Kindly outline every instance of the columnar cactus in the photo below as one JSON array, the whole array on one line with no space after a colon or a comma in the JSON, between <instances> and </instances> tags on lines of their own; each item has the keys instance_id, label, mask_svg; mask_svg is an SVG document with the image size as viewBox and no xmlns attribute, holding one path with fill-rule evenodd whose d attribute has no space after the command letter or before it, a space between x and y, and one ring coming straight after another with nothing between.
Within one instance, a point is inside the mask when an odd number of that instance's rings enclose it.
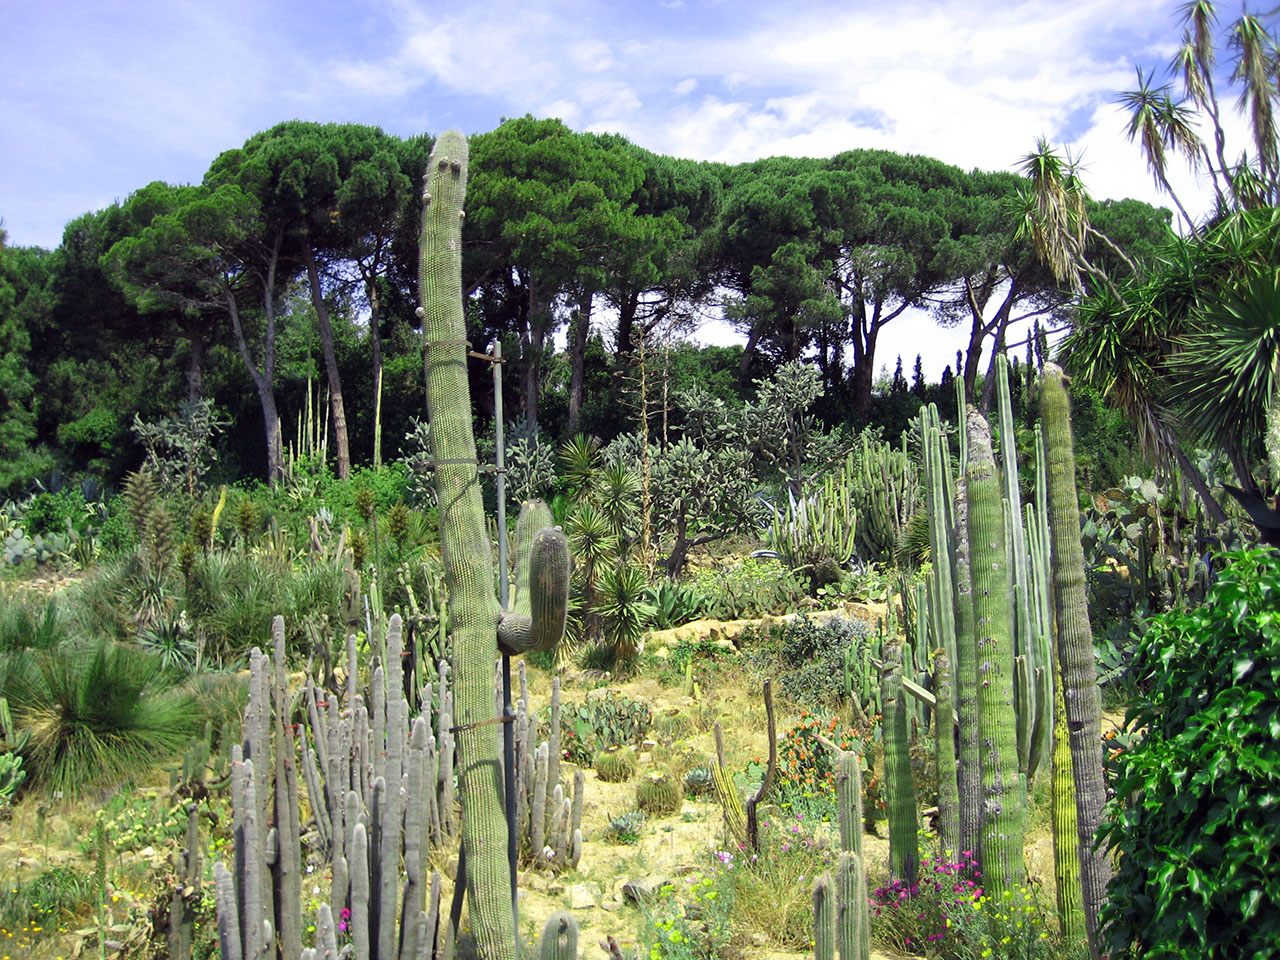
<instances>
[{"instance_id":1,"label":"columnar cactus","mask_svg":"<svg viewBox=\"0 0 1280 960\"><path fill-rule=\"evenodd\" d=\"M815 957L819 960L833 960L836 952L841 960L870 960L870 929L865 869L862 853L862 802L861 757L845 750L838 755L836 780L839 824L842 851L834 875L829 871L817 879L813 891Z\"/></svg>"},{"instance_id":2,"label":"columnar cactus","mask_svg":"<svg viewBox=\"0 0 1280 960\"><path fill-rule=\"evenodd\" d=\"M894 637L886 643L884 672L882 682L885 780L887 797L890 852L890 873L895 878L912 882L916 881L919 858L917 800L912 779L909 751L907 710L902 685L903 643Z\"/></svg>"},{"instance_id":3,"label":"columnar cactus","mask_svg":"<svg viewBox=\"0 0 1280 960\"><path fill-rule=\"evenodd\" d=\"M939 761L939 777L952 770L958 799L958 848L976 850L980 845L981 815L981 768L977 708L977 667L972 628L973 618L969 572L967 522L968 507L963 478L966 445L961 435L961 481L953 481L949 446L943 435L937 409L932 404L923 411L924 439L923 459L930 527L932 564L928 590L929 623L934 646L944 651L952 668L954 709L958 718L959 750L953 768Z\"/></svg>"},{"instance_id":4,"label":"columnar cactus","mask_svg":"<svg viewBox=\"0 0 1280 960\"><path fill-rule=\"evenodd\" d=\"M1036 503L1022 507L1018 478L1014 420L1009 385L1007 357L997 356L997 402L1000 430L1000 448L1004 477L1006 544L1012 587L1009 595L1014 654L1016 662L1015 695L1019 768L1025 785L1031 782L1042 758L1049 752L1050 732L1053 721L1051 628L1048 589L1046 498L1043 482L1043 462L1038 460Z\"/></svg>"},{"instance_id":5,"label":"columnar cactus","mask_svg":"<svg viewBox=\"0 0 1280 960\"><path fill-rule=\"evenodd\" d=\"M1051 764L1051 810L1055 873L1056 910L1062 935L1068 942L1079 943L1087 938L1084 921L1073 772L1061 683L1056 683L1054 691L1055 718Z\"/></svg>"},{"instance_id":6,"label":"columnar cactus","mask_svg":"<svg viewBox=\"0 0 1280 960\"><path fill-rule=\"evenodd\" d=\"M951 663L946 651L939 647L933 654L935 697L935 743L938 777L939 833L942 849L954 853L960 852L960 803L957 783L954 773L956 766L953 715L953 684Z\"/></svg>"},{"instance_id":7,"label":"columnar cactus","mask_svg":"<svg viewBox=\"0 0 1280 960\"><path fill-rule=\"evenodd\" d=\"M835 894L832 877L829 872L819 876L814 885L812 897L814 920L814 960L835 960L836 953L835 934L836 923L835 908Z\"/></svg>"},{"instance_id":8,"label":"columnar cactus","mask_svg":"<svg viewBox=\"0 0 1280 960\"><path fill-rule=\"evenodd\" d=\"M454 130L439 136L428 163L421 232L420 289L426 350L425 373L441 537L441 548L453 635L455 708L453 722L458 744L458 781L462 796L462 829L472 930L484 960L516 960L517 946L507 853L508 825L505 818L499 740L491 681L501 632L504 650L554 646L563 627L564 611L555 598L567 596L567 585L556 578L568 568L567 543L559 532L546 532L544 548L533 544L527 583L528 614L517 609L505 616L493 592L494 571L483 511L466 366L467 349L461 289L461 226L466 187L468 152L466 139Z\"/></svg>"},{"instance_id":9,"label":"columnar cactus","mask_svg":"<svg viewBox=\"0 0 1280 960\"><path fill-rule=\"evenodd\" d=\"M539 960L577 960L578 925L572 915L566 912L556 912L548 919L539 943Z\"/></svg>"},{"instance_id":10,"label":"columnar cactus","mask_svg":"<svg viewBox=\"0 0 1280 960\"><path fill-rule=\"evenodd\" d=\"M1098 690L1095 658L1085 592L1085 565L1079 533L1079 516L1069 404L1064 375L1058 366L1046 363L1041 382L1041 414L1045 432L1048 466L1048 490L1052 536L1053 595L1057 627L1056 646L1060 668L1077 806L1077 827L1085 922L1091 953L1095 958L1101 955L1098 915L1111 874L1110 862L1104 849L1097 848L1092 840L1101 824L1106 797L1101 755L1101 705Z\"/></svg>"},{"instance_id":11,"label":"columnar cactus","mask_svg":"<svg viewBox=\"0 0 1280 960\"><path fill-rule=\"evenodd\" d=\"M996 473L988 423L975 409L967 414L968 461L967 470L968 525L975 638L977 654L978 709L983 791L982 863L987 887L998 893L1023 880L1024 803L1019 774L1014 696L1014 651L1009 599L1010 583L1000 480Z\"/></svg>"}]
</instances>

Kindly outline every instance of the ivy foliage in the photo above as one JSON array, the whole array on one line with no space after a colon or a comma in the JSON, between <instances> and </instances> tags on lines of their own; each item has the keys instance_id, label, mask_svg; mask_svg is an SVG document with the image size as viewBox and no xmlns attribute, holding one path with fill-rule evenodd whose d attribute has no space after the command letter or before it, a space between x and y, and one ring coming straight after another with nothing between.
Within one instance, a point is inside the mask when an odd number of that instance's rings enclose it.
<instances>
[{"instance_id":1,"label":"ivy foliage","mask_svg":"<svg viewBox=\"0 0 1280 960\"><path fill-rule=\"evenodd\" d=\"M1227 565L1201 608L1154 618L1140 644L1137 664L1150 673L1151 697L1128 711L1127 729L1142 732L1141 738L1117 757L1118 779L1101 841L1120 854L1104 918L1115 957L1259 958L1275 956L1280 939L1280 872L1275 865L1280 852L1280 637L1280 557L1267 549L1226 554Z\"/></svg>"}]
</instances>

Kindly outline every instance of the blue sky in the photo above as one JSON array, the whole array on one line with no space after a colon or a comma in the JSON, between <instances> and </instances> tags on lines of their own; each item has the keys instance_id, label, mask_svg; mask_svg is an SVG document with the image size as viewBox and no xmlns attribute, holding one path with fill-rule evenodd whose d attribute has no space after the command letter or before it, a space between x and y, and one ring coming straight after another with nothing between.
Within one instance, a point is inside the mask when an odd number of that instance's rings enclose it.
<instances>
[{"instance_id":1,"label":"blue sky","mask_svg":"<svg viewBox=\"0 0 1280 960\"><path fill-rule=\"evenodd\" d=\"M505 0L444 3L437 0L119 0L0 0L0 211L12 244L55 246L68 219L123 198L152 180L198 182L214 156L283 119L372 123L400 136L456 127L469 134L493 128L505 115L559 116L575 129L617 132L656 152L732 162L779 154L823 156L857 146L927 154L966 168L1010 169L1041 134L1083 156L1086 184L1095 196L1158 199L1139 155L1125 140L1114 92L1132 85L1135 64L1162 69L1179 38L1174 0L965 0L885 2L881 0L651 0ZM905 347L882 343L881 360L919 349L909 338ZM1190 174L1176 171L1174 182L1195 190Z\"/></svg>"}]
</instances>

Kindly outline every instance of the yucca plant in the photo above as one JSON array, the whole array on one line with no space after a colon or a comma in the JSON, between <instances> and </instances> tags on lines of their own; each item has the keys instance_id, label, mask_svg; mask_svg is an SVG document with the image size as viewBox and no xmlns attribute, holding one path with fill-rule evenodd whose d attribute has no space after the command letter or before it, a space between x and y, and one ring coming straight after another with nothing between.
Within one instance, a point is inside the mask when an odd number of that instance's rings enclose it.
<instances>
[{"instance_id":1,"label":"yucca plant","mask_svg":"<svg viewBox=\"0 0 1280 960\"><path fill-rule=\"evenodd\" d=\"M570 503L575 504L585 502L589 493L590 481L599 461L600 444L598 438L579 434L562 444L558 455Z\"/></svg>"},{"instance_id":2,"label":"yucca plant","mask_svg":"<svg viewBox=\"0 0 1280 960\"><path fill-rule=\"evenodd\" d=\"M604 641L612 651L616 669L625 665L638 654L643 636L656 612L656 606L650 601L648 575L642 566L628 563L620 563L606 569L599 578L596 599L596 612L600 619Z\"/></svg>"},{"instance_id":3,"label":"yucca plant","mask_svg":"<svg viewBox=\"0 0 1280 960\"><path fill-rule=\"evenodd\" d=\"M177 616L159 620L140 632L137 641L140 646L159 656L163 669L179 676L184 676L196 670L199 664L200 650L195 638L191 636L185 617Z\"/></svg>"}]
</instances>

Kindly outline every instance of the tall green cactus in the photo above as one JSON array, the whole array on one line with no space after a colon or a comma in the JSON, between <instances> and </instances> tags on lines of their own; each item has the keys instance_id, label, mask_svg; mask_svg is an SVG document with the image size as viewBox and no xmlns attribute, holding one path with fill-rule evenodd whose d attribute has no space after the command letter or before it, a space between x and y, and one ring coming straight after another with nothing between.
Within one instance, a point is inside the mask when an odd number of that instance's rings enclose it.
<instances>
[{"instance_id":1,"label":"tall green cactus","mask_svg":"<svg viewBox=\"0 0 1280 960\"><path fill-rule=\"evenodd\" d=\"M861 757L852 752L843 751L838 755L836 780L839 830L842 852L834 874L829 871L818 878L813 889L815 960L833 960L836 952L841 960L870 960L870 928L865 869L862 852L862 800Z\"/></svg>"},{"instance_id":2,"label":"tall green cactus","mask_svg":"<svg viewBox=\"0 0 1280 960\"><path fill-rule=\"evenodd\" d=\"M1073 773L1063 691L1059 682L1054 689L1055 720L1051 764L1051 810L1057 916L1063 937L1070 943L1083 942L1087 936L1084 921ZM1060 671L1055 667L1055 673L1060 679Z\"/></svg>"},{"instance_id":3,"label":"tall green cactus","mask_svg":"<svg viewBox=\"0 0 1280 960\"><path fill-rule=\"evenodd\" d=\"M956 768L956 754L952 716L954 711L952 666L946 650L939 648L934 651L935 729L935 743L938 777L939 838L943 852L950 851L953 856L960 852L960 805L958 785L954 772Z\"/></svg>"},{"instance_id":4,"label":"tall green cactus","mask_svg":"<svg viewBox=\"0 0 1280 960\"><path fill-rule=\"evenodd\" d=\"M455 712L467 893L471 906L471 927L484 960L516 960L517 946L507 853L508 824L505 818L500 747L492 681L500 629L506 646L516 650L526 640L546 648L558 641L554 621L563 624L564 613L539 598L539 588L567 598L567 587L542 574L542 569L567 569L567 545L562 534L551 533L541 554L535 543L529 582L529 614L504 616L494 592L493 562L484 519L467 374L467 347L461 287L461 230L467 178L468 146L462 134L451 130L437 138L426 171L420 252L420 294L426 350L425 373L444 568L453 633Z\"/></svg>"},{"instance_id":5,"label":"tall green cactus","mask_svg":"<svg viewBox=\"0 0 1280 960\"><path fill-rule=\"evenodd\" d=\"M893 638L886 642L882 689L885 780L887 797L890 852L890 872L893 878L915 883L919 861L918 820L918 805L911 773L908 738L907 706L904 700L902 680L903 660L903 645L900 639Z\"/></svg>"},{"instance_id":6,"label":"tall green cactus","mask_svg":"<svg viewBox=\"0 0 1280 960\"><path fill-rule=\"evenodd\" d=\"M1015 661L1015 704L1018 720L1017 729L1019 768L1025 786L1032 780L1042 758L1049 752L1050 732L1053 723L1051 626L1048 599L1047 537L1041 535L1047 510L1042 457L1037 457L1037 503L1022 506L1018 479L1016 437L1006 355L996 357L997 402L1000 432L1000 450L1004 476L1006 542L1012 586L1009 597Z\"/></svg>"},{"instance_id":7,"label":"tall green cactus","mask_svg":"<svg viewBox=\"0 0 1280 960\"><path fill-rule=\"evenodd\" d=\"M819 876L814 885L812 893L814 944L814 960L836 960L836 930L835 897L832 875L828 872Z\"/></svg>"},{"instance_id":8,"label":"tall green cactus","mask_svg":"<svg viewBox=\"0 0 1280 960\"><path fill-rule=\"evenodd\" d=\"M1069 401L1063 372L1054 364L1045 364L1041 384L1041 413L1045 432L1048 466L1048 489L1052 535L1053 595L1057 627L1056 646L1059 660L1077 806L1077 829L1085 923L1092 957L1102 956L1098 917L1112 869L1105 850L1095 847L1094 838L1102 820L1106 795L1101 753L1101 706L1098 688L1095 658L1085 592L1085 565L1079 533L1079 516Z\"/></svg>"},{"instance_id":9,"label":"tall green cactus","mask_svg":"<svg viewBox=\"0 0 1280 960\"><path fill-rule=\"evenodd\" d=\"M966 523L968 507L963 482L965 444L961 438L961 484L953 481L950 455L936 407L931 405L923 410L923 460L930 528L932 562L928 590L929 627L934 646L943 650L952 669L954 708L958 718L959 750L953 766L940 759L939 776L949 771L956 782L956 795L958 804L956 849L977 850L980 845L981 815L981 767L977 709L977 670L972 628L973 620Z\"/></svg>"},{"instance_id":10,"label":"tall green cactus","mask_svg":"<svg viewBox=\"0 0 1280 960\"><path fill-rule=\"evenodd\" d=\"M982 862L987 887L998 894L1024 879L1024 793L1019 777L1014 696L1014 652L1009 600L1010 585L1000 480L996 472L989 425L977 410L969 409L967 417L968 460L967 471L968 525L978 684L978 717L980 729L983 797Z\"/></svg>"}]
</instances>

